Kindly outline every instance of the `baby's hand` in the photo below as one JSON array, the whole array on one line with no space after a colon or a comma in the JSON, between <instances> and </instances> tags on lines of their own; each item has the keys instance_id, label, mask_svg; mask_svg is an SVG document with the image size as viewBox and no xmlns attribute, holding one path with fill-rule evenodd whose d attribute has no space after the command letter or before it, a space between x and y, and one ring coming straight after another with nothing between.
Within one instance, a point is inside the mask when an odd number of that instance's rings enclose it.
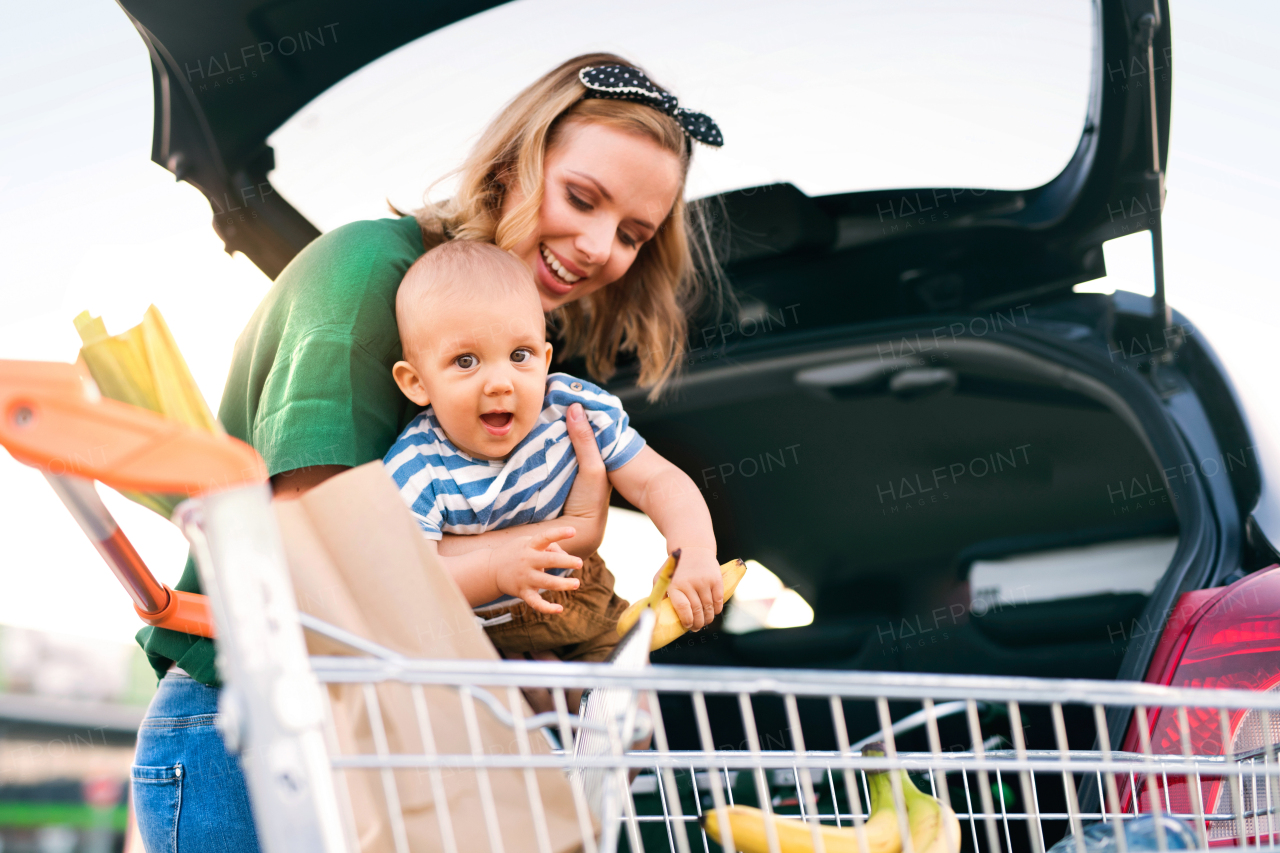
<instances>
[{"instance_id":1,"label":"baby's hand","mask_svg":"<svg viewBox=\"0 0 1280 853\"><path fill-rule=\"evenodd\" d=\"M577 589L580 584L578 579L547 574L546 570L555 568L576 569L582 567L582 560L563 551L556 542L572 537L575 533L574 527L563 527L543 531L531 536L521 537L502 547L492 550L490 563L499 591L520 598L536 611L549 614L560 613L563 609L562 605L551 603L541 597L539 590L567 591Z\"/></svg>"},{"instance_id":2,"label":"baby's hand","mask_svg":"<svg viewBox=\"0 0 1280 853\"><path fill-rule=\"evenodd\" d=\"M685 629L697 631L710 624L723 607L723 579L715 553L711 549L683 547L680 560L667 594L677 615Z\"/></svg>"}]
</instances>

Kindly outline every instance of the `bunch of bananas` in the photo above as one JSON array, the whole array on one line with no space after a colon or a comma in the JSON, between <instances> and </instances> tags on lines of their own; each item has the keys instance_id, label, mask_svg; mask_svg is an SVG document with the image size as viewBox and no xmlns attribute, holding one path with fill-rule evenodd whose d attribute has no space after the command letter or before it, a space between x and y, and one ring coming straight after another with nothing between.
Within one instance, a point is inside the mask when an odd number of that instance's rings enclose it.
<instances>
[{"instance_id":1,"label":"bunch of bananas","mask_svg":"<svg viewBox=\"0 0 1280 853\"><path fill-rule=\"evenodd\" d=\"M900 780L913 853L959 853L961 835L959 822L953 810L930 795L918 789L905 771L867 772L870 795L870 814L863 827L866 843L865 849L859 843L857 830L851 827L834 827L813 824L794 818L774 817L772 821L781 853L805 853L815 850L813 831L816 825L825 853L900 853L903 847L889 772L896 773ZM735 805L726 809L733 850L745 853L770 853L766 815L759 809ZM725 845L717 811L711 809L702 818L707 835L718 843ZM884 755L883 746L876 744L864 748L863 755Z\"/></svg>"},{"instance_id":2,"label":"bunch of bananas","mask_svg":"<svg viewBox=\"0 0 1280 853\"><path fill-rule=\"evenodd\" d=\"M654 606L656 619L650 650L654 651L667 645L682 636L686 631L675 611L670 599L666 597L666 591L679 559L680 550L676 550L671 556L660 571L651 596L634 602L620 617L617 626L618 637L624 637L638 619L641 611L650 606ZM747 570L746 564L739 558L722 564L723 601L727 603Z\"/></svg>"}]
</instances>

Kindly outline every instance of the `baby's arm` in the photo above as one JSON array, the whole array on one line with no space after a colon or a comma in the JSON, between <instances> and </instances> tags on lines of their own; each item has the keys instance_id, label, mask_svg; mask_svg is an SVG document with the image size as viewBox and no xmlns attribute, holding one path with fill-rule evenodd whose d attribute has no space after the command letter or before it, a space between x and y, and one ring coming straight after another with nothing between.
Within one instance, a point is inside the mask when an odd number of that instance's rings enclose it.
<instances>
[{"instance_id":1,"label":"baby's arm","mask_svg":"<svg viewBox=\"0 0 1280 853\"><path fill-rule=\"evenodd\" d=\"M575 590L581 582L577 579L547 574L545 570L553 568L576 569L581 567L582 560L563 551L557 542L574 536L574 527L561 527L537 531L530 535L511 537L498 547L477 549L460 555L440 554L437 540L427 540L428 547L457 584L471 607L479 606L506 594L520 598L537 611L550 614L562 612L563 606L545 601L538 590Z\"/></svg>"},{"instance_id":2,"label":"baby's arm","mask_svg":"<svg viewBox=\"0 0 1280 853\"><path fill-rule=\"evenodd\" d=\"M610 480L619 493L651 519L666 539L668 552L681 548L680 562L668 593L674 608L686 629L701 630L723 609L723 583L716 552L716 544L709 510L695 483L682 471L646 445L633 459L610 473Z\"/></svg>"}]
</instances>

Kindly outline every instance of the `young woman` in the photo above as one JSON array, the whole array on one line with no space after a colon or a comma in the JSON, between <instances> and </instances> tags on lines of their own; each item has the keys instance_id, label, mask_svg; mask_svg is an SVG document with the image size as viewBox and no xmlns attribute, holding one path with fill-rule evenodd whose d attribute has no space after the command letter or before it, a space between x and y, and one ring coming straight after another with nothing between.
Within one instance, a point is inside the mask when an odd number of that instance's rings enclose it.
<instances>
[{"instance_id":1,"label":"young woman","mask_svg":"<svg viewBox=\"0 0 1280 853\"><path fill-rule=\"evenodd\" d=\"M613 373L620 352L635 352L641 382L655 397L674 373L686 346L688 311L719 280L704 226L682 198L694 140L719 147L721 133L707 116L686 110L633 65L612 54L589 54L565 62L519 94L491 123L460 170L460 186L454 198L399 218L351 223L315 239L283 271L238 340L218 417L229 433L251 444L267 463L276 496L294 497L344 469L380 459L416 412L392 379L392 367L402 356L394 314L395 292L407 268L427 249L450 238L491 242L521 258L534 273L544 310L559 334L561 354L584 356L591 377L602 382ZM139 828L149 851L255 850L256 838L238 760L228 755L214 726L218 689L212 641L148 627L138 637L162 681L140 730L133 774L133 795ZM561 516L542 525L577 529L564 549L590 560L603 537L609 489L598 447L580 411L570 411L569 429L581 468ZM506 537L530 535L527 526L468 536L445 536L438 547L446 555L493 547ZM198 577L190 561L177 589L199 591ZM710 622L714 609L694 610L695 630Z\"/></svg>"}]
</instances>

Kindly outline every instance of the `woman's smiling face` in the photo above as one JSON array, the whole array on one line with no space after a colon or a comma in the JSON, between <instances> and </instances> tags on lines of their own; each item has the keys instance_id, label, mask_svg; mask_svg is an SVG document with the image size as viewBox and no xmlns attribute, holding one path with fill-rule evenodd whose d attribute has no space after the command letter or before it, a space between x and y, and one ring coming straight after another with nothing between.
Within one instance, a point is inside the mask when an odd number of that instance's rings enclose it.
<instances>
[{"instance_id":1,"label":"woman's smiling face","mask_svg":"<svg viewBox=\"0 0 1280 853\"><path fill-rule=\"evenodd\" d=\"M682 180L679 158L652 140L599 123L578 121L564 127L555 145L548 150L544 164L544 190L537 231L511 251L533 270L544 312L580 298L622 277L635 259L641 246L654 235L672 208ZM503 209L508 210L522 198L517 187L510 189Z\"/></svg>"}]
</instances>

